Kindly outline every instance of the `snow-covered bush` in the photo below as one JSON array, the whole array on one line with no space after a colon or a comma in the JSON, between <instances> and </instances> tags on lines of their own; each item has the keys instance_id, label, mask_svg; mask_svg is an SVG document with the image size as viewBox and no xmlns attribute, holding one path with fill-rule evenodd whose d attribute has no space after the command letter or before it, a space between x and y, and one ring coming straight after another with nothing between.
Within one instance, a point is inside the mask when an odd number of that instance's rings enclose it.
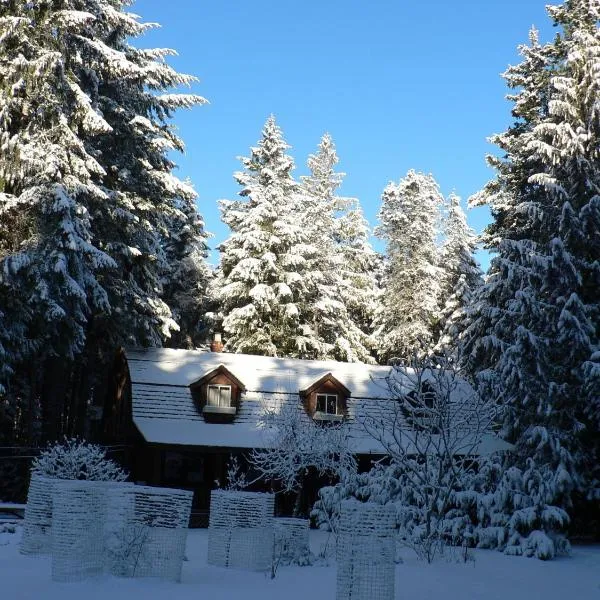
<instances>
[{"instance_id":1,"label":"snow-covered bush","mask_svg":"<svg viewBox=\"0 0 600 600\"><path fill-rule=\"evenodd\" d=\"M309 520L298 518L278 518L274 519L274 571L276 571L276 567L280 565L290 565L307 566L313 564L315 558L310 550L309 541Z\"/></svg>"},{"instance_id":2,"label":"snow-covered bush","mask_svg":"<svg viewBox=\"0 0 600 600\"><path fill-rule=\"evenodd\" d=\"M543 481L533 470L522 471L514 467L506 468L501 456L480 457L472 462L470 470L464 473L460 483L447 493L445 503L432 506L429 516L425 512L424 496L419 493L413 476L395 464L386 465L376 464L369 472L350 477L336 485L322 488L311 514L320 528L336 532L342 500L350 498L395 506L400 542L409 546L423 559L433 558L446 545L498 550L507 554L531 557L547 560L569 552L569 544L564 531L569 522L567 512L546 502L540 493L543 489Z\"/></svg>"},{"instance_id":3,"label":"snow-covered bush","mask_svg":"<svg viewBox=\"0 0 600 600\"><path fill-rule=\"evenodd\" d=\"M474 477L486 446L502 449L503 443L493 439L492 428L497 408L492 402L479 396L466 381L456 362L447 356L420 358L415 355L408 364L395 366L386 380L392 401L381 405L378 411L370 410L357 417L367 434L376 440L390 458L390 465L376 465L357 492L369 501L395 504L401 541L415 550L418 556L430 562L445 544L464 544L472 535L472 507L465 503L469 492L474 492Z\"/></svg>"},{"instance_id":4,"label":"snow-covered bush","mask_svg":"<svg viewBox=\"0 0 600 600\"><path fill-rule=\"evenodd\" d=\"M33 462L32 473L49 478L73 480L116 481L125 481L128 476L126 472L112 460L106 458L106 451L98 445L88 443L82 440L74 439L67 439L50 447L39 455Z\"/></svg>"},{"instance_id":5,"label":"snow-covered bush","mask_svg":"<svg viewBox=\"0 0 600 600\"><path fill-rule=\"evenodd\" d=\"M477 510L479 518L474 534L477 547L496 548L510 555L520 555L547 560L561 554L569 554L570 547L565 531L569 523L569 517L565 510L550 503L551 495L548 489L549 478L545 476L537 469L534 461L529 459L524 470L513 466L503 471L493 490L480 480Z\"/></svg>"},{"instance_id":6,"label":"snow-covered bush","mask_svg":"<svg viewBox=\"0 0 600 600\"><path fill-rule=\"evenodd\" d=\"M243 469L237 456L231 454L227 465L226 484L224 489L232 491L239 490L243 490L247 488L249 484L246 473Z\"/></svg>"},{"instance_id":7,"label":"snow-covered bush","mask_svg":"<svg viewBox=\"0 0 600 600\"><path fill-rule=\"evenodd\" d=\"M0 523L0 534L15 534L21 528L22 524L18 522L14 522L10 522Z\"/></svg>"},{"instance_id":8,"label":"snow-covered bush","mask_svg":"<svg viewBox=\"0 0 600 600\"><path fill-rule=\"evenodd\" d=\"M418 475L413 471L395 463L386 465L378 463L369 472L359 474L335 485L321 488L318 499L311 514L320 528L337 532L341 503L348 498L355 498L361 501L394 506L399 542L415 551L419 558L431 562L447 544L458 545L471 544L473 525L467 507L456 503L458 494L462 492L462 485L470 484L470 476L465 476L461 483L452 486L449 477L441 477L437 486L423 486ZM422 473L442 474L444 468L432 455L422 467Z\"/></svg>"}]
</instances>

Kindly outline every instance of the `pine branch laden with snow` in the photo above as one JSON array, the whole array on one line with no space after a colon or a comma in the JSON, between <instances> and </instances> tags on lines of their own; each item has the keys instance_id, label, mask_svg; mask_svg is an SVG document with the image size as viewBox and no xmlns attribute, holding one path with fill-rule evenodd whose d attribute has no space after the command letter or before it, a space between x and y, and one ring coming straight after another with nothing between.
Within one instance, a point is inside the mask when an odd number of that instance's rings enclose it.
<instances>
[{"instance_id":1,"label":"pine branch laden with snow","mask_svg":"<svg viewBox=\"0 0 600 600\"><path fill-rule=\"evenodd\" d=\"M374 233L386 242L386 258L382 283L381 301L375 319L375 331L380 359L386 361L395 358L407 358L417 349L425 351L433 345L435 325L439 319L439 307L441 271L438 265L437 239L439 234L441 208L444 201L437 184L431 175L424 175L411 170L398 184L390 183L383 192L381 209L378 216L380 223Z\"/></svg>"},{"instance_id":2,"label":"pine branch laden with snow","mask_svg":"<svg viewBox=\"0 0 600 600\"><path fill-rule=\"evenodd\" d=\"M504 75L513 92L510 97L516 122L505 132L492 138L507 156L489 160L497 175L473 201L490 206L494 220L483 240L496 253L485 285L477 295L464 338L469 367L476 374L483 393L511 403L504 424L505 433L517 446L514 463L522 489L544 483L528 504L528 518L514 517L519 523L515 553L538 552L530 546L543 538L538 533L528 542L527 532L541 531L548 539L564 530L566 517L555 518L558 509L576 514L571 505L576 494L593 499L598 477L599 389L595 356L599 346L600 298L598 257L600 253L600 172L596 148L600 137L597 107L600 42L598 1L573 0L547 9L560 33L551 43L541 44L536 29L530 33L530 44L519 48L524 60ZM546 542L542 554L552 554Z\"/></svg>"},{"instance_id":3,"label":"pine branch laden with snow","mask_svg":"<svg viewBox=\"0 0 600 600\"><path fill-rule=\"evenodd\" d=\"M206 338L206 329L208 325L205 314L212 305L210 290L213 275L206 261L208 253L207 235L204 229L204 222L195 207L195 197L183 197L175 199L173 212L166 218L166 226L162 234L162 242L168 266L161 279L163 301L169 306L174 320L178 326L178 330L172 332L166 345L177 348L194 348L200 346Z\"/></svg>"},{"instance_id":4,"label":"pine branch laden with snow","mask_svg":"<svg viewBox=\"0 0 600 600\"><path fill-rule=\"evenodd\" d=\"M278 483L283 491L296 493L298 500L304 478L310 469L314 469L319 475L327 475L340 479L356 471L356 462L349 448L349 433L345 424L329 424L325 426L317 424L304 413L300 403L285 402L279 408L271 410L265 407L263 425L265 432L265 448L252 450L250 461L262 481ZM296 512L299 507L297 501Z\"/></svg>"},{"instance_id":5,"label":"pine branch laden with snow","mask_svg":"<svg viewBox=\"0 0 600 600\"><path fill-rule=\"evenodd\" d=\"M115 481L125 481L129 475L113 461L107 458L105 450L99 446L75 439L66 439L63 443L55 444L43 452L32 462L32 473L38 476L49 478L72 480Z\"/></svg>"}]
</instances>

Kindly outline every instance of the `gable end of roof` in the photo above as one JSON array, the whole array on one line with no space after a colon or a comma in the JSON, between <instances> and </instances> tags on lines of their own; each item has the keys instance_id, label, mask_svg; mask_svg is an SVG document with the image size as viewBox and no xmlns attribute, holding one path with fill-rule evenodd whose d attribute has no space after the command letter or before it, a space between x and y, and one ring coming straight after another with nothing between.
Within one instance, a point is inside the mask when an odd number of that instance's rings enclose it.
<instances>
[{"instance_id":1,"label":"gable end of roof","mask_svg":"<svg viewBox=\"0 0 600 600\"><path fill-rule=\"evenodd\" d=\"M194 389L206 383L216 376L219 375L223 375L229 379L236 384L241 392L246 392L246 387L225 365L221 364L217 368L213 369L204 375L199 379L189 384L190 389Z\"/></svg>"},{"instance_id":2,"label":"gable end of roof","mask_svg":"<svg viewBox=\"0 0 600 600\"><path fill-rule=\"evenodd\" d=\"M347 397L351 396L350 390L329 372L324 375L314 382L308 387L303 390L299 390L299 394L302 399L307 396L327 382L331 383L337 388Z\"/></svg>"}]
</instances>

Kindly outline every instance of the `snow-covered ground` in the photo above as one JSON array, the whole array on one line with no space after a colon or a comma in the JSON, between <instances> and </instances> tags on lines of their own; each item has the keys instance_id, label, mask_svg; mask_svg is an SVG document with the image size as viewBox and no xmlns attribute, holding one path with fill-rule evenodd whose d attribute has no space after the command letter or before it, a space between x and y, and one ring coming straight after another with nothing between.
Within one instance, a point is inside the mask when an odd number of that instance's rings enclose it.
<instances>
[{"instance_id":1,"label":"snow-covered ground","mask_svg":"<svg viewBox=\"0 0 600 600\"><path fill-rule=\"evenodd\" d=\"M147 600L198 600L202 598L213 600L229 600L241 598L248 600L307 600L333 600L335 596L335 564L332 560L330 566L294 567L280 567L274 580L263 574L208 566L206 562L207 530L191 530L188 539L187 560L184 564L182 584L177 584L148 579L122 579L106 576L78 583L53 583L50 578L50 558L34 558L21 556L18 551L19 534L0 533L0 598L6 600L131 600L138 597ZM544 562L534 559L508 557L492 551L474 551L474 562L458 563L450 557L440 559L431 565L417 561L408 550L404 554L404 562L396 567L396 598L411 600L562 600L600 600L600 546L575 547L571 557ZM311 532L312 551L318 552L328 537L322 532Z\"/></svg>"}]
</instances>

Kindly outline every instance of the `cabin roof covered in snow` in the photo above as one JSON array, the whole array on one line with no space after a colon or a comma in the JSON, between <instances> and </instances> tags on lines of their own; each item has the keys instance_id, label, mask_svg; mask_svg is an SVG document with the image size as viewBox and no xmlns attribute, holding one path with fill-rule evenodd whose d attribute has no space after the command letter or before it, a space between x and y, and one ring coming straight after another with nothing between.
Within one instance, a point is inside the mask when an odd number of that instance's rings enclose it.
<instances>
[{"instance_id":1,"label":"cabin roof covered in snow","mask_svg":"<svg viewBox=\"0 0 600 600\"><path fill-rule=\"evenodd\" d=\"M331 361L316 361L192 350L153 348L149 349L130 349L126 351L132 386L132 403L134 423L147 442L153 443L231 448L259 448L269 445L263 427L264 409L272 409L284 402L297 402L300 409L299 391L306 389L329 373L350 391L348 401L349 420L352 427L353 452L382 454L380 445L364 433L353 417L356 410L368 410L369 405L389 400L390 394L386 379L390 374L391 367ZM237 415L232 423L219 423L207 422L194 402L189 386L222 365L245 386ZM478 450L484 453L507 448L506 444L494 436L486 436L485 447Z\"/></svg>"},{"instance_id":2,"label":"cabin roof covered in snow","mask_svg":"<svg viewBox=\"0 0 600 600\"><path fill-rule=\"evenodd\" d=\"M390 367L369 365L361 363L344 363L333 361L317 361L214 352L199 350L182 350L162 348L154 348L146 350L128 350L127 355L132 383L177 385L188 386L222 365L243 383L248 393L291 394L297 395L300 390L304 390L329 373L349 389L352 398L384 398L390 396L384 379L390 372Z\"/></svg>"}]
</instances>

